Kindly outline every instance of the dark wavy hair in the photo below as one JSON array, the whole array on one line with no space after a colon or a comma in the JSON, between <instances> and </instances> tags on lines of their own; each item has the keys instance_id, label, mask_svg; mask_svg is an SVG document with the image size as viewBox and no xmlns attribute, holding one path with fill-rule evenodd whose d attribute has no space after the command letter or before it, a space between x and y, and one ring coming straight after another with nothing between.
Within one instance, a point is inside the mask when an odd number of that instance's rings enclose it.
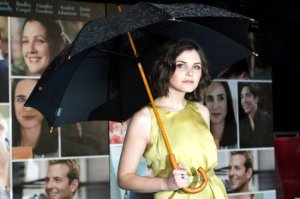
<instances>
[{"instance_id":1,"label":"dark wavy hair","mask_svg":"<svg viewBox=\"0 0 300 199\"><path fill-rule=\"evenodd\" d=\"M70 44L70 41L66 34L65 34L63 26L61 21L59 20L53 20L46 17L40 17L32 16L34 17L30 17L26 18L23 24L22 31L22 36L25 25L29 22L33 22L36 21L38 22L45 28L46 32L47 39L49 42L49 49L52 60L55 56L57 54L65 47Z\"/></svg>"},{"instance_id":2,"label":"dark wavy hair","mask_svg":"<svg viewBox=\"0 0 300 199\"><path fill-rule=\"evenodd\" d=\"M261 95L261 91L259 85L256 83L250 82L252 83L248 82L244 82L240 84L240 89L241 91L244 87L248 87L251 93L254 97L258 97L258 99Z\"/></svg>"},{"instance_id":3,"label":"dark wavy hair","mask_svg":"<svg viewBox=\"0 0 300 199\"><path fill-rule=\"evenodd\" d=\"M33 150L33 154L40 155L45 155L49 153L54 153L58 151L58 132L56 128L50 135L49 127L48 123L44 118L42 121L42 127L40 136L37 145ZM18 121L15 114L14 100L15 92L16 87L21 80L24 80L22 79L13 79L12 84L12 113L12 130L13 134L12 135L13 146L19 146L21 141L20 123Z\"/></svg>"},{"instance_id":4,"label":"dark wavy hair","mask_svg":"<svg viewBox=\"0 0 300 199\"><path fill-rule=\"evenodd\" d=\"M183 38L181 39L171 40L163 45L158 52L156 60L150 74L150 83L151 87L154 97L168 96L170 80L176 69L176 64L175 62L177 57L183 52L187 50L193 50L193 49L197 51L200 57L202 65L202 75L199 84L195 90L195 91L190 93L186 93L185 98L190 100L197 101L201 101L203 98L207 87L211 80L208 70L207 62L203 51L199 45L194 41L190 39Z\"/></svg>"},{"instance_id":5,"label":"dark wavy hair","mask_svg":"<svg viewBox=\"0 0 300 199\"><path fill-rule=\"evenodd\" d=\"M237 125L234 113L233 102L231 94L228 83L226 82L217 82L220 83L224 88L226 93L227 99L227 114L225 120L225 126L223 134L223 136L220 142L220 146L236 145L237 143Z\"/></svg>"}]
</instances>

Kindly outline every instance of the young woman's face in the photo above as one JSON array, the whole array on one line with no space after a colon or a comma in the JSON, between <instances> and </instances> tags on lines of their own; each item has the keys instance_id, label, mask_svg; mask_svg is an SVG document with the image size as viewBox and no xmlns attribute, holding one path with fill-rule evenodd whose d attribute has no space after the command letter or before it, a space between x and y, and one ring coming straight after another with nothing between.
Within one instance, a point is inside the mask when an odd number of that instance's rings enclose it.
<instances>
[{"instance_id":1,"label":"young woman's face","mask_svg":"<svg viewBox=\"0 0 300 199\"><path fill-rule=\"evenodd\" d=\"M227 95L225 89L221 84L217 82L214 82L208 86L206 94L205 102L208 109L210 113L211 118L211 123L214 124L220 123L224 122L227 114Z\"/></svg>"},{"instance_id":2,"label":"young woman's face","mask_svg":"<svg viewBox=\"0 0 300 199\"><path fill-rule=\"evenodd\" d=\"M41 75L51 61L49 47L49 42L47 38L47 31L43 25L40 22L36 21L30 21L25 24L23 31L22 40L22 53L26 64L30 72L34 74Z\"/></svg>"},{"instance_id":3,"label":"young woman's face","mask_svg":"<svg viewBox=\"0 0 300 199\"><path fill-rule=\"evenodd\" d=\"M170 80L170 88L168 89L172 89L177 91L186 93L189 92L193 92L197 87L199 83L202 73L202 68L200 56L196 50L187 50L185 51L184 51L177 57L175 61L176 65L176 69L173 75Z\"/></svg>"},{"instance_id":4,"label":"young woman's face","mask_svg":"<svg viewBox=\"0 0 300 199\"><path fill-rule=\"evenodd\" d=\"M41 125L43 118L42 114L35 109L33 108L28 107L24 107L24 104L28 98L33 89L37 82L36 80L32 80L26 79L18 82L15 89L14 100L15 114L17 119L20 124L21 128L32 128Z\"/></svg>"}]
</instances>

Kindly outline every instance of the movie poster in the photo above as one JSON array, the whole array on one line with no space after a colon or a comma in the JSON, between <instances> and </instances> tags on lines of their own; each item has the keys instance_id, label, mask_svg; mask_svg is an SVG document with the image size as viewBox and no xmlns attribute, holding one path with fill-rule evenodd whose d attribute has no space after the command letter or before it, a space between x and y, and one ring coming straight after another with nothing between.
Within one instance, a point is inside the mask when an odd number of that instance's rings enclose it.
<instances>
[{"instance_id":1,"label":"movie poster","mask_svg":"<svg viewBox=\"0 0 300 199\"><path fill-rule=\"evenodd\" d=\"M1 153L0 199L12 198L19 199L42 199L54 194L58 182L55 176L60 176L62 182L70 181L73 187L72 191L60 194L74 194L74 199L98 198L99 194L105 198L110 199L109 137L107 121L84 122L71 124L56 128L50 134L50 128L47 121L42 114L32 108L23 106L40 77L55 57L74 40L77 34L86 23L94 19L104 17L107 12L107 5L99 3L83 3L68 1L1 1L0 6L0 112L0 131L1 141L0 145ZM73 177L68 176L71 169Z\"/></svg>"}]
</instances>

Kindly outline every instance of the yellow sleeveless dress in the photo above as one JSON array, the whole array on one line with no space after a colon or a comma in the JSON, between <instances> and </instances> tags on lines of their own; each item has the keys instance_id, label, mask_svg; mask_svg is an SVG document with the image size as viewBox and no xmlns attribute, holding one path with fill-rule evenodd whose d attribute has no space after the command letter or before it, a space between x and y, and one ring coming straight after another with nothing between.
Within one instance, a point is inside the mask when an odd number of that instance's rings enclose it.
<instances>
[{"instance_id":1,"label":"yellow sleeveless dress","mask_svg":"<svg viewBox=\"0 0 300 199\"><path fill-rule=\"evenodd\" d=\"M197 178L197 170L200 166L207 172L208 182L204 190L195 194L187 194L181 190L173 191L167 191L155 193L155 199L224 199L228 197L223 183L218 176L215 175L213 169L218 164L217 159L217 149L212 136L204 120L197 110L197 106L195 102L188 101L186 107L182 110L177 112L173 112L158 108L159 115L162 121L165 130L173 153L178 163L182 164L186 167L192 186L198 187L202 180ZM152 107L149 107L151 115L151 138L144 155L148 165L152 169L154 177L167 177L169 173L172 169L164 142L159 129Z\"/></svg>"}]
</instances>

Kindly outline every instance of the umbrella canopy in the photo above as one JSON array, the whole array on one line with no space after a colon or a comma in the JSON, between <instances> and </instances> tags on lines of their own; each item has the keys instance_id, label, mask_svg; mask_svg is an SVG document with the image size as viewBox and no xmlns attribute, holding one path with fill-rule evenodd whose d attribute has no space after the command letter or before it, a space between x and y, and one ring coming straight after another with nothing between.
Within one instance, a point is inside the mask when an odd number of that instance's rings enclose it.
<instances>
[{"instance_id":1,"label":"umbrella canopy","mask_svg":"<svg viewBox=\"0 0 300 199\"><path fill-rule=\"evenodd\" d=\"M25 105L38 109L45 117L51 126L56 127L72 123L93 120L105 120L124 121L131 117L134 112L149 102L143 83L136 65L137 60L142 64L147 74L151 68L156 50L163 43L171 39L184 37L193 39L203 48L209 63L209 71L213 78L225 68L249 56L251 52L245 45L247 41L247 30L249 22L248 18L222 9L200 4L166 4L138 3L126 11L103 18L91 21L84 26L70 46L62 51L50 64L41 77ZM126 32L131 32L133 41L136 45L138 56L133 56ZM228 26L221 26L221 24L228 24Z\"/></svg>"}]
</instances>

